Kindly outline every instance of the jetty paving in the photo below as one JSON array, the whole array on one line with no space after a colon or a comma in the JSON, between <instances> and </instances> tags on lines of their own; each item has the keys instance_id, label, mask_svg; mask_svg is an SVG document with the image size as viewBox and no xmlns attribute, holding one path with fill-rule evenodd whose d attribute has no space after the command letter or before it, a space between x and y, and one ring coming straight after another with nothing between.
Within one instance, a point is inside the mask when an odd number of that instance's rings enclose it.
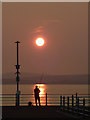
<instances>
[{"instance_id":1,"label":"jetty paving","mask_svg":"<svg viewBox=\"0 0 90 120\"><path fill-rule=\"evenodd\" d=\"M20 107L12 106L3 106L2 109L2 120L8 119L12 120L10 119L15 119L19 118L19 119L21 118L23 120L23 119L38 118L40 119L41 117L41 119L44 118L57 119L55 118L59 119L63 119L65 120L69 119L73 119L77 120L77 119L81 120L84 119L80 116L75 115L70 113L65 112L60 110L60 106L39 106L41 107L37 106L38 107L34 106L18 106Z\"/></svg>"}]
</instances>

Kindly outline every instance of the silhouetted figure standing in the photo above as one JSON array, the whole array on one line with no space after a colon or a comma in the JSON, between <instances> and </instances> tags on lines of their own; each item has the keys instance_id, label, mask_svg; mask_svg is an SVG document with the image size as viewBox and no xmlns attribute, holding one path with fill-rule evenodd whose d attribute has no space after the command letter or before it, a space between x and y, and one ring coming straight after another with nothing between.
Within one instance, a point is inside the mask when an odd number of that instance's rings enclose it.
<instances>
[{"instance_id":1,"label":"silhouetted figure standing","mask_svg":"<svg viewBox=\"0 0 90 120\"><path fill-rule=\"evenodd\" d=\"M34 88L35 98L35 102L37 107L37 99L39 102L39 107L40 105L40 99L39 95L40 91L38 87L36 86L35 90Z\"/></svg>"}]
</instances>

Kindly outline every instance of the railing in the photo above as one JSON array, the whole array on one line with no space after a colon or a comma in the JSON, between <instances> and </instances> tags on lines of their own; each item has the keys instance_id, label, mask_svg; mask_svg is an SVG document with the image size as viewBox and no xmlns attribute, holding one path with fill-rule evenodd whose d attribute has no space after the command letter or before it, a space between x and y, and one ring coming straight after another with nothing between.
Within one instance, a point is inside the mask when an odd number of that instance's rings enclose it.
<instances>
[{"instance_id":1,"label":"railing","mask_svg":"<svg viewBox=\"0 0 90 120\"><path fill-rule=\"evenodd\" d=\"M85 119L86 116L86 118L90 116L90 93L89 95L81 94L77 95L77 92L76 95L71 95L71 97L69 96L65 97L65 95L61 96L63 95L60 96L60 102L61 110L73 113L78 115L82 115Z\"/></svg>"},{"instance_id":2,"label":"railing","mask_svg":"<svg viewBox=\"0 0 90 120\"><path fill-rule=\"evenodd\" d=\"M47 106L52 106L50 105L57 106L67 106L68 108L72 106L72 107L76 106L79 107L81 106L86 107L87 105L87 108L90 104L90 94L76 94L78 93L71 95L73 94L61 94L63 95L57 94L49 94L45 93L47 94L41 94L40 97L40 101L42 106L46 105ZM16 104L16 94L4 94L0 95L0 102L2 101L2 106L15 106ZM28 102L32 102L32 105L35 105L35 101L34 94L21 94L19 95L20 101L20 106L27 106L28 104ZM1 102L0 104L1 106ZM1 99L2 97L2 100Z\"/></svg>"}]
</instances>

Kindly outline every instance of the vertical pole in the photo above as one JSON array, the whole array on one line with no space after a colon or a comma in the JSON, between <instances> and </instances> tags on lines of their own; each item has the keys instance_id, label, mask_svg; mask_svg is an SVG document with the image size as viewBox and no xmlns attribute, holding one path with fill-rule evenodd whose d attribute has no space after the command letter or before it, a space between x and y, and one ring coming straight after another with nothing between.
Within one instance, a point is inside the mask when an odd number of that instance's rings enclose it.
<instances>
[{"instance_id":1,"label":"vertical pole","mask_svg":"<svg viewBox=\"0 0 90 120\"><path fill-rule=\"evenodd\" d=\"M19 98L20 100L19 95L20 94L19 87L19 68L20 70L19 59L18 49L18 45L20 42L18 41L16 42L15 42L17 45L17 60L16 71L17 69L16 75L17 73L16 79L17 83L17 87L16 100L16 106L19 106L19 100L20 102Z\"/></svg>"},{"instance_id":2,"label":"vertical pole","mask_svg":"<svg viewBox=\"0 0 90 120\"><path fill-rule=\"evenodd\" d=\"M74 96L72 94L72 110L74 106Z\"/></svg>"},{"instance_id":3,"label":"vertical pole","mask_svg":"<svg viewBox=\"0 0 90 120\"><path fill-rule=\"evenodd\" d=\"M17 105L17 92L16 94L16 107Z\"/></svg>"},{"instance_id":4,"label":"vertical pole","mask_svg":"<svg viewBox=\"0 0 90 120\"><path fill-rule=\"evenodd\" d=\"M77 99L77 105L79 109L79 96Z\"/></svg>"},{"instance_id":5,"label":"vertical pole","mask_svg":"<svg viewBox=\"0 0 90 120\"><path fill-rule=\"evenodd\" d=\"M69 95L67 98L67 108L69 111Z\"/></svg>"},{"instance_id":6,"label":"vertical pole","mask_svg":"<svg viewBox=\"0 0 90 120\"><path fill-rule=\"evenodd\" d=\"M17 67L18 65L18 60L19 62L18 58L19 60L18 53L18 41L17 44ZM19 91L19 81L17 81L17 91ZM19 73L18 68L15 68L17 69L17 77L19 77L18 73L18 71Z\"/></svg>"},{"instance_id":7,"label":"vertical pole","mask_svg":"<svg viewBox=\"0 0 90 120\"><path fill-rule=\"evenodd\" d=\"M62 108L62 94L60 97L60 105Z\"/></svg>"},{"instance_id":8,"label":"vertical pole","mask_svg":"<svg viewBox=\"0 0 90 120\"><path fill-rule=\"evenodd\" d=\"M76 94L76 107L77 105L77 92Z\"/></svg>"},{"instance_id":9,"label":"vertical pole","mask_svg":"<svg viewBox=\"0 0 90 120\"><path fill-rule=\"evenodd\" d=\"M16 93L16 106L19 106L19 103L20 95Z\"/></svg>"},{"instance_id":10,"label":"vertical pole","mask_svg":"<svg viewBox=\"0 0 90 120\"><path fill-rule=\"evenodd\" d=\"M46 94L46 107L47 105L47 92Z\"/></svg>"},{"instance_id":11,"label":"vertical pole","mask_svg":"<svg viewBox=\"0 0 90 120\"><path fill-rule=\"evenodd\" d=\"M83 113L85 110L85 98L83 98Z\"/></svg>"},{"instance_id":12,"label":"vertical pole","mask_svg":"<svg viewBox=\"0 0 90 120\"><path fill-rule=\"evenodd\" d=\"M63 96L63 109L65 109L65 96Z\"/></svg>"}]
</instances>

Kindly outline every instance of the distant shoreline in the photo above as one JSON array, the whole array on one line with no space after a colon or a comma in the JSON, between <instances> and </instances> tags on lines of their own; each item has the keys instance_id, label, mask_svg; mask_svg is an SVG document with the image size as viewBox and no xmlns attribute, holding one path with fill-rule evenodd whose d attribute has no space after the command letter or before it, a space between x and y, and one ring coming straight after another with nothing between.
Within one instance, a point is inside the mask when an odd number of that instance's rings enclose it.
<instances>
[{"instance_id":1,"label":"distant shoreline","mask_svg":"<svg viewBox=\"0 0 90 120\"><path fill-rule=\"evenodd\" d=\"M38 83L47 84L90 84L88 78L89 80L89 76L87 75L47 75L43 76L42 80L41 77L40 73L39 75L34 74L36 75L25 74L21 74L23 75L20 75L20 84L34 84ZM9 74L7 75L3 75L2 78L2 84L16 84L16 76L12 74L13 75Z\"/></svg>"}]
</instances>

